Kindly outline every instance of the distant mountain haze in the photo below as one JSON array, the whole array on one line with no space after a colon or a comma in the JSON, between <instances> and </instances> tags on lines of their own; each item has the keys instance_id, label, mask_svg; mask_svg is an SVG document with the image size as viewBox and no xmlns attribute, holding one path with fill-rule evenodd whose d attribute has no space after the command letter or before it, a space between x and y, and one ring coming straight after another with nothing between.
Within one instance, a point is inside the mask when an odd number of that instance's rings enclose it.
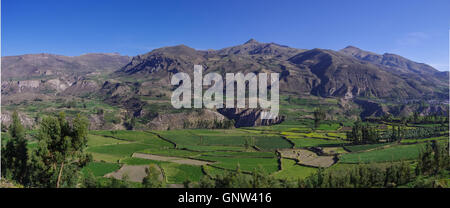
<instances>
[{"instance_id":1,"label":"distant mountain haze","mask_svg":"<svg viewBox=\"0 0 450 208\"><path fill-rule=\"evenodd\" d=\"M35 77L56 76L59 74L64 74L83 75L94 72L107 72L116 70L130 61L130 57L112 53L93 53L76 56L66 56L41 53L43 54L30 54L15 56L10 56L2 57L2 81L6 81L12 79L25 79Z\"/></svg>"}]
</instances>

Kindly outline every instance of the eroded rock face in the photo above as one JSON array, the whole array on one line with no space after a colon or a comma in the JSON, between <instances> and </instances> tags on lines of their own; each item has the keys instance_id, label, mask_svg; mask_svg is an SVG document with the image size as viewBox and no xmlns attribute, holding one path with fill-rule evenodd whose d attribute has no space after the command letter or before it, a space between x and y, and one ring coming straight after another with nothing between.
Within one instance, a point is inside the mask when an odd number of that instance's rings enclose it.
<instances>
[{"instance_id":1,"label":"eroded rock face","mask_svg":"<svg viewBox=\"0 0 450 208\"><path fill-rule=\"evenodd\" d=\"M20 91L21 90L24 88L38 88L40 85L40 81L38 80L26 80L22 81L18 81L18 85Z\"/></svg>"},{"instance_id":2,"label":"eroded rock face","mask_svg":"<svg viewBox=\"0 0 450 208\"><path fill-rule=\"evenodd\" d=\"M371 117L371 116L375 117L379 117L387 114L391 114L395 116L407 116L411 115L416 112L423 116L426 115L435 115L433 114L444 115L449 113L449 107L445 105L437 103L438 104L429 104L424 106L416 105L383 105L379 103L372 101L357 99L353 101L360 106L364 110L360 113L361 118Z\"/></svg>"},{"instance_id":3,"label":"eroded rock face","mask_svg":"<svg viewBox=\"0 0 450 208\"><path fill-rule=\"evenodd\" d=\"M41 81L39 80L25 80L21 81L3 81L2 84L2 95L6 95L17 93L35 92L39 92L39 89L41 85Z\"/></svg>"},{"instance_id":4,"label":"eroded rock face","mask_svg":"<svg viewBox=\"0 0 450 208\"><path fill-rule=\"evenodd\" d=\"M279 116L275 119L267 120L269 119L261 120L261 114L263 110L261 109L248 109L228 108L221 108L223 109L218 109L218 112L225 116L227 118L235 121L235 127L241 127L262 126L278 124L284 121L285 118L281 116L282 117Z\"/></svg>"},{"instance_id":5,"label":"eroded rock face","mask_svg":"<svg viewBox=\"0 0 450 208\"><path fill-rule=\"evenodd\" d=\"M442 115L448 114L449 109L448 108L441 105L437 106L431 106L420 108L418 110L421 114L422 115L427 115L440 114L444 114Z\"/></svg>"},{"instance_id":6,"label":"eroded rock face","mask_svg":"<svg viewBox=\"0 0 450 208\"><path fill-rule=\"evenodd\" d=\"M359 100L358 99L354 100L354 102L361 106L363 110L360 115L362 119L363 118L371 116L382 116L388 113L388 111L387 107L375 102L364 100Z\"/></svg>"},{"instance_id":7,"label":"eroded rock face","mask_svg":"<svg viewBox=\"0 0 450 208\"><path fill-rule=\"evenodd\" d=\"M34 118L32 118L25 114L18 112L19 118L22 124L25 128L32 128L34 127L36 123ZM12 121L12 112L6 111L2 111L1 118L2 125L9 127Z\"/></svg>"},{"instance_id":8,"label":"eroded rock face","mask_svg":"<svg viewBox=\"0 0 450 208\"><path fill-rule=\"evenodd\" d=\"M62 91L63 91L69 87L70 85L70 83L65 83L67 82L62 81L59 79L53 79L46 81L47 84L54 89L59 92Z\"/></svg>"},{"instance_id":9,"label":"eroded rock face","mask_svg":"<svg viewBox=\"0 0 450 208\"><path fill-rule=\"evenodd\" d=\"M59 93L57 92L62 92L74 84L76 84L76 78L72 77L62 77L53 79L46 80L36 79L32 80L10 81L2 81L2 94L7 96L11 94L24 93L50 94Z\"/></svg>"},{"instance_id":10,"label":"eroded rock face","mask_svg":"<svg viewBox=\"0 0 450 208\"><path fill-rule=\"evenodd\" d=\"M181 113L167 114L159 115L155 118L147 125L149 129L162 130L178 129L189 128L211 128L218 122L226 122L227 119L219 113L209 110L198 110L200 111L185 112Z\"/></svg>"},{"instance_id":11,"label":"eroded rock face","mask_svg":"<svg viewBox=\"0 0 450 208\"><path fill-rule=\"evenodd\" d=\"M78 80L68 87L64 89L64 94L77 95L84 95L89 93L93 93L97 91L100 87L95 81L89 80Z\"/></svg>"}]
</instances>

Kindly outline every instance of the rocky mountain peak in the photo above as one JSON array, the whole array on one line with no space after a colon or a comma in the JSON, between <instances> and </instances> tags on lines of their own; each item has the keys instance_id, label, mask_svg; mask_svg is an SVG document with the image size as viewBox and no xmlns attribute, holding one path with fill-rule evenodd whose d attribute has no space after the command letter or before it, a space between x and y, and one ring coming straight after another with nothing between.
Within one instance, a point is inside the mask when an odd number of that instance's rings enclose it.
<instances>
[{"instance_id":1,"label":"rocky mountain peak","mask_svg":"<svg viewBox=\"0 0 450 208\"><path fill-rule=\"evenodd\" d=\"M258 44L259 42L252 38L251 39L245 42L244 44Z\"/></svg>"}]
</instances>

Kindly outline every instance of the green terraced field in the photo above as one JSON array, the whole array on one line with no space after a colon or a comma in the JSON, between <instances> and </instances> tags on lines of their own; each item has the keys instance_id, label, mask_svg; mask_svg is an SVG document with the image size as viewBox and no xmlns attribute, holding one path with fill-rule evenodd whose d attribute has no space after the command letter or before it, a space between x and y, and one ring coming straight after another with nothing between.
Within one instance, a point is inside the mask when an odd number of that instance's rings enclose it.
<instances>
[{"instance_id":1,"label":"green terraced field","mask_svg":"<svg viewBox=\"0 0 450 208\"><path fill-rule=\"evenodd\" d=\"M288 139L292 141L295 145L296 148L302 148L319 146L320 147L337 146L341 146L348 143L347 141L337 140L330 140L311 138L306 138L290 136L287 136Z\"/></svg>"},{"instance_id":2,"label":"green terraced field","mask_svg":"<svg viewBox=\"0 0 450 208\"><path fill-rule=\"evenodd\" d=\"M152 148L152 146L151 145L136 143L125 143L127 144L106 145L100 146L88 147L87 151L89 152L102 154L115 156L122 157L129 157L135 152L141 151L147 149Z\"/></svg>"},{"instance_id":3,"label":"green terraced field","mask_svg":"<svg viewBox=\"0 0 450 208\"><path fill-rule=\"evenodd\" d=\"M443 136L441 137L426 138L422 139L405 139L401 140L401 143L405 144L409 144L425 142L436 140L442 141L447 140L449 140L449 137Z\"/></svg>"},{"instance_id":4,"label":"green terraced field","mask_svg":"<svg viewBox=\"0 0 450 208\"><path fill-rule=\"evenodd\" d=\"M152 148L174 148L173 144L170 143L162 139L158 138L155 134L139 131L114 130L112 131L93 131L92 134L105 136L112 137L117 139L122 140L133 142L136 142L152 146Z\"/></svg>"},{"instance_id":5,"label":"green terraced field","mask_svg":"<svg viewBox=\"0 0 450 208\"><path fill-rule=\"evenodd\" d=\"M138 158L127 158L121 161L129 165L146 165L155 164L162 168L163 168L166 178L166 182L170 184L181 184L187 179L192 182L196 182L200 180L204 175L200 166L196 166L181 164L174 163L170 162L150 160L146 159Z\"/></svg>"},{"instance_id":6,"label":"green terraced field","mask_svg":"<svg viewBox=\"0 0 450 208\"><path fill-rule=\"evenodd\" d=\"M139 151L137 152L143 153L159 155L165 156L184 157L193 157L198 156L202 153L193 151L178 149L164 149L160 150L154 149L147 149L145 150Z\"/></svg>"},{"instance_id":7,"label":"green terraced field","mask_svg":"<svg viewBox=\"0 0 450 208\"><path fill-rule=\"evenodd\" d=\"M220 146L227 147L221 150L232 150L229 147L237 147L232 149L236 150L245 146L246 142L251 141L259 148L265 150L269 150L281 148L290 148L293 146L287 141L279 136L274 136L248 133L247 131L233 130L226 131L222 130L172 130L174 131L156 132L161 134L161 136L177 144L177 148L183 148L200 151L212 151L219 150Z\"/></svg>"},{"instance_id":8,"label":"green terraced field","mask_svg":"<svg viewBox=\"0 0 450 208\"><path fill-rule=\"evenodd\" d=\"M252 172L260 168L269 173L272 173L278 171L278 163L276 158L242 158L224 157L202 156L198 158L210 161L217 161L212 166L216 167L223 168L230 170L236 170L239 164L240 169L243 171Z\"/></svg>"},{"instance_id":9,"label":"green terraced field","mask_svg":"<svg viewBox=\"0 0 450 208\"><path fill-rule=\"evenodd\" d=\"M386 162L404 160L416 159L419 155L420 149L424 147L425 144L414 144L412 145L397 145L387 148L383 149L379 149L366 152L361 152L350 154L345 154L341 155L340 160L341 163L357 163L382 162Z\"/></svg>"},{"instance_id":10,"label":"green terraced field","mask_svg":"<svg viewBox=\"0 0 450 208\"><path fill-rule=\"evenodd\" d=\"M273 152L208 152L202 154L203 156L230 157L251 157L258 158L256 157L265 158L272 158L276 157L276 154Z\"/></svg>"},{"instance_id":11,"label":"green terraced field","mask_svg":"<svg viewBox=\"0 0 450 208\"><path fill-rule=\"evenodd\" d=\"M210 177L215 177L219 175L223 175L228 173L232 171L221 169L222 168L218 168L208 165L204 165L206 166L202 166L202 167L206 174Z\"/></svg>"},{"instance_id":12,"label":"green terraced field","mask_svg":"<svg viewBox=\"0 0 450 208\"><path fill-rule=\"evenodd\" d=\"M246 149L244 147L240 146L208 146L202 145L204 146L196 145L183 145L183 148L194 151L232 151L246 151Z\"/></svg>"},{"instance_id":13,"label":"green terraced field","mask_svg":"<svg viewBox=\"0 0 450 208\"><path fill-rule=\"evenodd\" d=\"M170 184L181 184L187 180L194 182L199 181L203 176L204 175L200 166L194 166L181 164L171 163L162 163L161 166L163 168L166 178L166 182Z\"/></svg>"},{"instance_id":14,"label":"green terraced field","mask_svg":"<svg viewBox=\"0 0 450 208\"><path fill-rule=\"evenodd\" d=\"M108 145L116 144L129 143L126 141L120 140L109 137L100 136L100 135L89 134L88 137L88 146L91 147L97 146Z\"/></svg>"},{"instance_id":15,"label":"green terraced field","mask_svg":"<svg viewBox=\"0 0 450 208\"><path fill-rule=\"evenodd\" d=\"M283 159L285 158L281 159L282 169L274 174L275 178L285 179L289 179L293 180L301 178L305 178L317 172L318 169L316 168L302 166L297 164L296 161L289 159Z\"/></svg>"},{"instance_id":16,"label":"green terraced field","mask_svg":"<svg viewBox=\"0 0 450 208\"><path fill-rule=\"evenodd\" d=\"M85 174L87 174L90 170L94 175L95 176L103 176L108 173L113 172L119 169L121 166L120 164L114 163L95 162L90 162L89 164L82 169L82 173Z\"/></svg>"},{"instance_id":17,"label":"green terraced field","mask_svg":"<svg viewBox=\"0 0 450 208\"><path fill-rule=\"evenodd\" d=\"M286 140L279 136L272 136L266 137L268 136L258 136L260 137L255 137L256 139L256 143L255 145L259 148L265 150L270 150L288 148L292 148L293 146L290 142Z\"/></svg>"},{"instance_id":18,"label":"green terraced field","mask_svg":"<svg viewBox=\"0 0 450 208\"><path fill-rule=\"evenodd\" d=\"M336 123L332 123L330 124L320 124L318 128L316 129L319 130L336 130L340 128L340 125Z\"/></svg>"},{"instance_id":19,"label":"green terraced field","mask_svg":"<svg viewBox=\"0 0 450 208\"><path fill-rule=\"evenodd\" d=\"M361 145L357 145L345 146L345 148L351 152L354 152L365 151L378 148L384 146L389 145L390 144L383 143L380 143L376 144L371 144Z\"/></svg>"},{"instance_id":20,"label":"green terraced field","mask_svg":"<svg viewBox=\"0 0 450 208\"><path fill-rule=\"evenodd\" d=\"M121 162L128 165L148 165L153 164L160 165L164 163L168 163L169 162L161 161L152 160L140 158L126 158L121 161Z\"/></svg>"},{"instance_id":21,"label":"green terraced field","mask_svg":"<svg viewBox=\"0 0 450 208\"><path fill-rule=\"evenodd\" d=\"M355 164L374 162L381 164L392 161L408 160L417 158L420 149L425 143L415 144L411 143L424 142L430 140L444 140L448 137L403 140L402 143L411 145L396 145L384 143L361 145L350 145L350 141L345 141L346 133L336 130L341 126L337 123L327 122L314 131L310 128L312 122L308 120L300 122L292 121L272 126L252 127L236 129L222 129L218 130L204 129L190 129L163 131L94 131L90 132L87 151L93 154L95 162L91 162L83 171L92 170L97 177L118 169L122 164L133 165L142 165L157 164L164 172L167 184L181 184L187 180L195 183L206 175L213 177L229 172L234 172L238 167L245 173L251 173L259 168L279 179L296 180L300 178L304 179L312 174L316 173L318 169L299 165L294 160L281 158L281 171L275 149L326 147L324 151L331 154L339 154L339 163L329 168L348 166L352 168ZM210 161L212 164L197 166L138 158L131 158L132 154L137 152L165 156L188 158Z\"/></svg>"}]
</instances>

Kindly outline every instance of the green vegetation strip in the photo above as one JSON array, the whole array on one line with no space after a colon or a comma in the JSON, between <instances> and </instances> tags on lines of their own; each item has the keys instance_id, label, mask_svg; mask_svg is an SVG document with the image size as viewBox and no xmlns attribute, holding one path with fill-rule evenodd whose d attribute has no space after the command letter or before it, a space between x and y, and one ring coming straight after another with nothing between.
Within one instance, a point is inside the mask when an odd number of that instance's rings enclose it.
<instances>
[{"instance_id":1,"label":"green vegetation strip","mask_svg":"<svg viewBox=\"0 0 450 208\"><path fill-rule=\"evenodd\" d=\"M294 143L296 148L317 147L315 146L321 147L340 146L341 146L348 143L347 141L337 140L315 139L317 138L307 138L291 136L287 136L286 138L287 138L293 142Z\"/></svg>"},{"instance_id":2,"label":"green vegetation strip","mask_svg":"<svg viewBox=\"0 0 450 208\"><path fill-rule=\"evenodd\" d=\"M281 179L289 179L294 180L299 178L303 179L317 172L318 168L307 167L299 165L298 165L296 161L291 159L286 159L282 158L281 161L282 170L279 171L274 174L275 177Z\"/></svg>"},{"instance_id":3,"label":"green vegetation strip","mask_svg":"<svg viewBox=\"0 0 450 208\"><path fill-rule=\"evenodd\" d=\"M91 162L81 170L84 175L88 174L90 170L94 175L95 176L104 176L105 174L113 172L117 170L121 167L120 164L111 163L99 162Z\"/></svg>"},{"instance_id":4,"label":"green vegetation strip","mask_svg":"<svg viewBox=\"0 0 450 208\"><path fill-rule=\"evenodd\" d=\"M241 171L252 172L258 169L261 169L268 173L272 173L278 171L278 163L277 158L238 158L222 157L202 156L198 158L210 161L214 161L218 162L211 165L212 166L222 168L230 170L235 170L239 167Z\"/></svg>"},{"instance_id":5,"label":"green vegetation strip","mask_svg":"<svg viewBox=\"0 0 450 208\"><path fill-rule=\"evenodd\" d=\"M345 146L345 150L346 149L351 152L354 152L365 151L373 149L387 145L389 144L383 143L378 143L376 144L371 144L361 145L357 145Z\"/></svg>"},{"instance_id":6,"label":"green vegetation strip","mask_svg":"<svg viewBox=\"0 0 450 208\"><path fill-rule=\"evenodd\" d=\"M340 163L357 163L384 162L417 159L419 155L421 148L423 148L425 144L415 144L413 145L398 145L383 149L379 149L365 152L361 152L348 154L344 154L340 156Z\"/></svg>"}]
</instances>

